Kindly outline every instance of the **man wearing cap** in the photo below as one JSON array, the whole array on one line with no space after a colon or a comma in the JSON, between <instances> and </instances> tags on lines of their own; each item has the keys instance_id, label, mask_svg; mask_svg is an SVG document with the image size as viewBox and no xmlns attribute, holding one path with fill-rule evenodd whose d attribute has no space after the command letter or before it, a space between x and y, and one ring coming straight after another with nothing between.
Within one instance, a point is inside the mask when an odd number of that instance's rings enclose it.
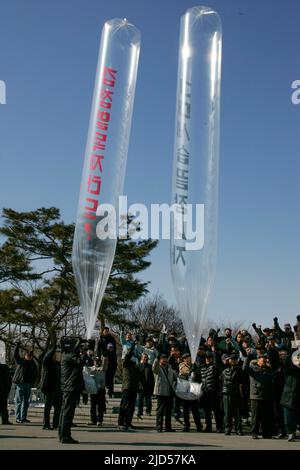
<instances>
[{"instance_id":1,"label":"man wearing cap","mask_svg":"<svg viewBox=\"0 0 300 470\"><path fill-rule=\"evenodd\" d=\"M182 400L183 404L183 409L184 425L183 432L190 432L190 420L189 415L191 410L196 427L197 432L202 432L202 427L199 409L199 404L198 400ZM201 376L200 367L196 363L192 364L191 360L191 356L188 352L182 355L183 362L179 363L179 376L184 379L199 383L201 382Z\"/></svg>"},{"instance_id":2,"label":"man wearing cap","mask_svg":"<svg viewBox=\"0 0 300 470\"><path fill-rule=\"evenodd\" d=\"M168 358L166 354L161 354L154 362L152 367L155 379L154 394L157 398L156 427L158 432L162 432L163 422L165 416L165 431L170 432L174 431L171 427L171 419L173 403L173 398L175 394L174 389L177 377L177 374L168 363Z\"/></svg>"},{"instance_id":3,"label":"man wearing cap","mask_svg":"<svg viewBox=\"0 0 300 470\"><path fill-rule=\"evenodd\" d=\"M283 343L286 348L290 349L291 347L291 343L294 339L294 333L290 324L288 323L284 324L284 326L283 331L280 327L276 316L273 320L274 324L274 330Z\"/></svg>"},{"instance_id":4,"label":"man wearing cap","mask_svg":"<svg viewBox=\"0 0 300 470\"><path fill-rule=\"evenodd\" d=\"M274 426L273 397L273 391L274 371L269 367L267 367L267 354L262 355L255 360L255 356L253 356L250 347L247 350L247 358L243 366L244 371L248 373L250 377L250 389L251 411L251 420L252 418L251 428L252 438L257 440L259 432L261 426L263 438L268 438L272 437Z\"/></svg>"},{"instance_id":5,"label":"man wearing cap","mask_svg":"<svg viewBox=\"0 0 300 470\"><path fill-rule=\"evenodd\" d=\"M202 400L205 413L205 419L206 425L205 432L212 432L212 425L211 414L213 410L216 423L217 432L221 433L223 428L222 417L220 406L220 375L221 371L220 367L216 364L216 354L207 350L205 360L205 365L201 367L201 376L203 384L203 395Z\"/></svg>"},{"instance_id":6,"label":"man wearing cap","mask_svg":"<svg viewBox=\"0 0 300 470\"><path fill-rule=\"evenodd\" d=\"M269 328L264 328L263 331L261 325L257 326L256 323L253 323L252 326L259 338L259 342L264 346L266 344L268 335L269 336L272 335L272 330Z\"/></svg>"},{"instance_id":7,"label":"man wearing cap","mask_svg":"<svg viewBox=\"0 0 300 470\"><path fill-rule=\"evenodd\" d=\"M221 392L223 400L224 418L225 435L231 435L233 420L234 418L235 429L237 435L242 435L241 405L241 387L243 382L242 375L242 371L238 365L238 354L231 354L229 357L229 367L224 369L221 375Z\"/></svg>"},{"instance_id":8,"label":"man wearing cap","mask_svg":"<svg viewBox=\"0 0 300 470\"><path fill-rule=\"evenodd\" d=\"M143 353L141 354L146 354L148 357L148 364L152 366L154 361L158 356L159 352L158 351L155 347L154 344L153 337L147 337L145 346L143 346L141 352Z\"/></svg>"}]
</instances>

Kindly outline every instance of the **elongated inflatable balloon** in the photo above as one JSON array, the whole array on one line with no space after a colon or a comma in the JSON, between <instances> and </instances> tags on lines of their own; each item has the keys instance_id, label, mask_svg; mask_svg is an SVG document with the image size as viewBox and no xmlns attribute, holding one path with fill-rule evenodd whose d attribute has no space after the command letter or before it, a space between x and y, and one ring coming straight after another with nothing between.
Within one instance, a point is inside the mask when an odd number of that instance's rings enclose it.
<instances>
[{"instance_id":1,"label":"elongated inflatable balloon","mask_svg":"<svg viewBox=\"0 0 300 470\"><path fill-rule=\"evenodd\" d=\"M172 191L172 201L175 215L171 225L171 272L176 297L193 361L195 360L203 328L205 324L208 300L214 277L217 246L218 178L219 146L220 87L221 71L221 43L222 39L221 22L217 13L210 8L200 6L189 9L181 20L178 73Z\"/></svg>"},{"instance_id":2,"label":"elongated inflatable balloon","mask_svg":"<svg viewBox=\"0 0 300 470\"><path fill-rule=\"evenodd\" d=\"M119 197L122 193L123 189L130 132L140 47L140 31L125 19L113 19L105 22L102 33L90 121L82 177L77 219L73 244L72 261L76 284L85 321L88 340L92 334L110 273L116 248L117 235L113 233L114 224L113 215L117 213ZM111 222L106 235L103 226L108 220Z\"/></svg>"}]
</instances>

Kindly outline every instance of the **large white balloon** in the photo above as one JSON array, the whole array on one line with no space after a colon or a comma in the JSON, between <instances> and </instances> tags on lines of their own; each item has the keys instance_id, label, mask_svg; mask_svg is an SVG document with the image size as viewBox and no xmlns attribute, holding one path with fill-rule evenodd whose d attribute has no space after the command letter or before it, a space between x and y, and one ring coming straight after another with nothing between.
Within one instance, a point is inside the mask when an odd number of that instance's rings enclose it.
<instances>
[{"instance_id":1,"label":"large white balloon","mask_svg":"<svg viewBox=\"0 0 300 470\"><path fill-rule=\"evenodd\" d=\"M72 261L76 284L85 321L87 333L87 339L91 337L112 266L116 247L116 234L110 233L110 237L103 237L103 226L108 220L107 214L102 210L108 203L113 209L108 210L112 223L114 214L118 212L118 202L123 190L135 89L140 47L140 31L125 19L113 19L105 22L102 33L91 113L83 169L77 219L73 245ZM114 228L112 224L109 228Z\"/></svg>"},{"instance_id":2,"label":"large white balloon","mask_svg":"<svg viewBox=\"0 0 300 470\"><path fill-rule=\"evenodd\" d=\"M181 19L177 92L172 194L172 203L177 205L176 211L177 215L172 221L171 244L171 271L176 298L193 360L195 359L202 331L205 324L208 300L214 277L217 247L219 136L221 57L222 30L221 21L217 13L210 8L200 6L189 9ZM192 232L190 222L191 215L189 203L192 207L194 234Z\"/></svg>"}]
</instances>

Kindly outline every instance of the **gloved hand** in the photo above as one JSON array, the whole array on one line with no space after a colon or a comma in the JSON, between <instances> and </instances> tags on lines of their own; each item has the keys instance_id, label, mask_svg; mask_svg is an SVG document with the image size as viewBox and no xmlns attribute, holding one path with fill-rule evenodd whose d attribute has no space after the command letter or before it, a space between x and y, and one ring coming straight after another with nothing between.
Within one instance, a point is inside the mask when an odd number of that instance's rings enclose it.
<instances>
[{"instance_id":1,"label":"gloved hand","mask_svg":"<svg viewBox=\"0 0 300 470\"><path fill-rule=\"evenodd\" d=\"M256 323L253 323L252 326L255 330L256 328Z\"/></svg>"},{"instance_id":2,"label":"gloved hand","mask_svg":"<svg viewBox=\"0 0 300 470\"><path fill-rule=\"evenodd\" d=\"M277 324L278 323L278 319L279 318L275 317L273 319L274 324Z\"/></svg>"}]
</instances>

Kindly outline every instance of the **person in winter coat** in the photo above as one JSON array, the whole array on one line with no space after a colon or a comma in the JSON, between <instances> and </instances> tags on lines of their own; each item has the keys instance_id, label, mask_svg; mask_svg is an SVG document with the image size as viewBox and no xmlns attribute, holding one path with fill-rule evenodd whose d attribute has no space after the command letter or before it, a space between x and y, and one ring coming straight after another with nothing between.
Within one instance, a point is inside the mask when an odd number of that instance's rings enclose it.
<instances>
[{"instance_id":1,"label":"person in winter coat","mask_svg":"<svg viewBox=\"0 0 300 470\"><path fill-rule=\"evenodd\" d=\"M284 329L282 330L279 325L277 316L273 319L274 325L274 331L276 335L280 338L286 348L289 349L291 348L291 343L294 339L294 333L290 324L288 323L284 324Z\"/></svg>"},{"instance_id":2,"label":"person in winter coat","mask_svg":"<svg viewBox=\"0 0 300 470\"><path fill-rule=\"evenodd\" d=\"M168 358L168 363L177 374L179 374L179 364L181 360L180 350L179 350L178 346L172 346L171 349L170 354ZM181 415L182 401L177 395L173 399L174 402L173 409L175 420L180 422Z\"/></svg>"},{"instance_id":3,"label":"person in winter coat","mask_svg":"<svg viewBox=\"0 0 300 470\"><path fill-rule=\"evenodd\" d=\"M19 351L21 343L18 342L14 353L14 357L17 367L12 382L16 384L16 423L27 423L31 422L27 418L27 414L28 410L31 392L31 388L34 386L37 379L38 373L38 369L36 364L33 358L33 353L31 352L25 351L23 357L21 357Z\"/></svg>"},{"instance_id":4,"label":"person in winter coat","mask_svg":"<svg viewBox=\"0 0 300 470\"><path fill-rule=\"evenodd\" d=\"M145 399L146 409L146 414L151 416L152 406L152 398L154 386L154 377L152 369L152 365L150 365L148 359L149 359L147 354L143 353L140 362L138 366L140 374L140 382L141 388L138 395L138 408L137 417L141 418L143 414L143 405Z\"/></svg>"},{"instance_id":5,"label":"person in winter coat","mask_svg":"<svg viewBox=\"0 0 300 470\"><path fill-rule=\"evenodd\" d=\"M165 431L170 432L174 431L171 426L171 419L173 403L173 398L175 394L174 388L177 378L177 374L168 363L168 359L167 355L163 354L155 360L152 367L155 380L154 391L154 395L156 395L157 399L156 428L158 432L162 432L164 416L165 418Z\"/></svg>"},{"instance_id":6,"label":"person in winter coat","mask_svg":"<svg viewBox=\"0 0 300 470\"><path fill-rule=\"evenodd\" d=\"M200 417L199 406L198 400L182 400L183 405L183 409L184 425L183 432L190 432L190 410L192 413L193 417L196 427L197 432L202 432L202 425ZM191 361L191 356L188 352L182 355L183 362L179 363L179 377L188 380L199 383L201 382L201 377L200 366L195 363L193 365Z\"/></svg>"},{"instance_id":7,"label":"person in winter coat","mask_svg":"<svg viewBox=\"0 0 300 470\"><path fill-rule=\"evenodd\" d=\"M287 357L284 366L285 383L280 403L283 406L284 414L285 427L288 434L288 441L294 441L296 432L297 423L299 423L300 417L300 367L293 364L290 357Z\"/></svg>"},{"instance_id":8,"label":"person in winter coat","mask_svg":"<svg viewBox=\"0 0 300 470\"><path fill-rule=\"evenodd\" d=\"M112 399L114 392L114 378L116 373L117 367L117 352L116 341L113 335L109 331L109 327L104 327L100 336L97 348L97 357L103 358L103 366L106 370L105 378L106 376L106 387L108 392L108 396Z\"/></svg>"},{"instance_id":9,"label":"person in winter coat","mask_svg":"<svg viewBox=\"0 0 300 470\"><path fill-rule=\"evenodd\" d=\"M59 420L61 409L62 401L61 378L61 367L60 363L57 359L56 352L56 343L45 355L43 361L43 367L41 383L41 390L45 397L44 417L43 426L43 430L58 429L59 425ZM52 428L50 424L50 412L53 405L54 410Z\"/></svg>"},{"instance_id":10,"label":"person in winter coat","mask_svg":"<svg viewBox=\"0 0 300 470\"><path fill-rule=\"evenodd\" d=\"M229 355L234 353L238 351L239 349L237 342L236 342L232 336L232 332L231 328L226 328L224 331L224 336L218 338L218 348L221 352L226 353Z\"/></svg>"},{"instance_id":11,"label":"person in winter coat","mask_svg":"<svg viewBox=\"0 0 300 470\"><path fill-rule=\"evenodd\" d=\"M85 386L83 376L83 363L79 347L81 342L78 340L71 352L65 352L62 354L61 371L61 385L63 397L59 426L59 439L61 443L67 443L74 444L79 442L71 437L71 428L75 412L76 406L80 396L80 394L84 389Z\"/></svg>"},{"instance_id":12,"label":"person in winter coat","mask_svg":"<svg viewBox=\"0 0 300 470\"><path fill-rule=\"evenodd\" d=\"M261 425L263 439L272 437L274 426L273 399L273 383L275 374L271 367L267 367L267 354L262 355L255 360L255 358L251 353L250 347L247 351L248 356L244 363L243 367L244 371L248 373L250 377L250 389L251 411L251 431L253 439L257 439Z\"/></svg>"},{"instance_id":13,"label":"person in winter coat","mask_svg":"<svg viewBox=\"0 0 300 470\"><path fill-rule=\"evenodd\" d=\"M127 352L123 361L122 388L122 394L118 419L119 430L126 431L129 429L133 429L136 427L132 424L132 420L135 408L135 404L137 396L138 391L139 391L140 373L138 365L138 359L134 356L135 346L135 342L133 342L132 346Z\"/></svg>"},{"instance_id":14,"label":"person in winter coat","mask_svg":"<svg viewBox=\"0 0 300 470\"><path fill-rule=\"evenodd\" d=\"M223 423L220 405L220 397L219 393L220 385L220 378L221 370L216 362L217 360L216 353L210 351L206 351L205 365L201 367L201 376L203 384L203 394L202 401L205 413L205 419L206 425L205 432L212 432L212 423L211 416L212 410L215 417L217 432L219 433L223 432Z\"/></svg>"},{"instance_id":15,"label":"person in winter coat","mask_svg":"<svg viewBox=\"0 0 300 470\"><path fill-rule=\"evenodd\" d=\"M122 327L120 334L120 340L122 347L122 360L124 360L126 355L127 354L130 349L131 351L132 346L134 342L131 332L126 332L128 333L124 334L124 327Z\"/></svg>"},{"instance_id":16,"label":"person in winter coat","mask_svg":"<svg viewBox=\"0 0 300 470\"><path fill-rule=\"evenodd\" d=\"M142 347L142 353L146 354L148 357L148 364L152 366L152 365L154 361L158 356L159 353L157 349L155 348L153 339L152 337L148 337L146 340L146 342L145 346Z\"/></svg>"},{"instance_id":17,"label":"person in winter coat","mask_svg":"<svg viewBox=\"0 0 300 470\"><path fill-rule=\"evenodd\" d=\"M225 435L231 435L233 420L234 418L235 429L237 435L242 435L241 403L241 389L243 381L243 376L241 368L238 365L238 354L232 354L229 358L229 366L222 371L221 378L221 394L223 399L224 421Z\"/></svg>"},{"instance_id":18,"label":"person in winter coat","mask_svg":"<svg viewBox=\"0 0 300 470\"><path fill-rule=\"evenodd\" d=\"M91 421L88 425L93 425L102 426L103 419L105 408L105 377L106 371L105 369L106 365L105 361L102 362L100 358L96 358L92 366L87 369L90 376L94 379L97 389L97 394L90 394L91 402L90 414L91 416Z\"/></svg>"},{"instance_id":19,"label":"person in winter coat","mask_svg":"<svg viewBox=\"0 0 300 470\"><path fill-rule=\"evenodd\" d=\"M2 424L9 425L14 424L9 421L8 416L8 397L10 392L12 381L11 375L9 369L9 367L5 364L0 364L0 412L2 419Z\"/></svg>"},{"instance_id":20,"label":"person in winter coat","mask_svg":"<svg viewBox=\"0 0 300 470\"><path fill-rule=\"evenodd\" d=\"M274 380L273 385L273 392L274 392L273 396L274 400L273 403L274 409L277 438L283 438L287 436L284 421L284 410L281 404L281 399L284 387L285 381L285 373L284 375L285 363L289 352L285 349L279 350L279 366L275 370Z\"/></svg>"}]
</instances>

